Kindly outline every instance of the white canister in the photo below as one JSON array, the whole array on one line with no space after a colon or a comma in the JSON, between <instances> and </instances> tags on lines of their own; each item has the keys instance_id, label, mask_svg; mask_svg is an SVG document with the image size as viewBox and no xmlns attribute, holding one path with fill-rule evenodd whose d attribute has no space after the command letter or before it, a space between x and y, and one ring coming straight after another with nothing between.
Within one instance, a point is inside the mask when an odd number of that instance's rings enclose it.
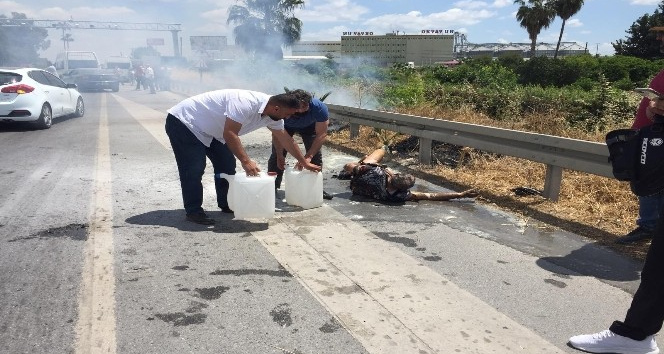
<instances>
[{"instance_id":1,"label":"white canister","mask_svg":"<svg viewBox=\"0 0 664 354\"><path fill-rule=\"evenodd\" d=\"M315 208L323 205L323 177L321 172L314 172L306 170L296 170L289 166L285 170L284 174L286 201L289 205L299 206L305 209Z\"/></svg>"},{"instance_id":2,"label":"white canister","mask_svg":"<svg viewBox=\"0 0 664 354\"><path fill-rule=\"evenodd\" d=\"M235 219L260 219L273 218L275 213L275 206L274 177L261 172L258 176L247 176L246 173L239 173L235 175L229 175L221 173L217 176L221 178L226 178L229 183L229 189L227 197L228 205L234 212Z\"/></svg>"}]
</instances>

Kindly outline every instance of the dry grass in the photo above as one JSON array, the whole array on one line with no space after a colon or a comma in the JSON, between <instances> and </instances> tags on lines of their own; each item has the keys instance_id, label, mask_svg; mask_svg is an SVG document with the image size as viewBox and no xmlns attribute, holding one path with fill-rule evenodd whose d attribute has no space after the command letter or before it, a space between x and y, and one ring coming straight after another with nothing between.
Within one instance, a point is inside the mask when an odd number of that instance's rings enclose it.
<instances>
[{"instance_id":1,"label":"dry grass","mask_svg":"<svg viewBox=\"0 0 664 354\"><path fill-rule=\"evenodd\" d=\"M535 227L551 227L563 229L589 238L601 244L642 260L650 243L622 246L614 243L615 238L625 234L634 228L638 210L637 198L631 193L627 183L607 178L569 170L564 171L559 202L552 202L538 195L517 196L512 190L517 187L525 187L543 190L546 165L517 158L488 154L465 147L462 153L466 155L461 165L455 168L440 164L428 165L412 164L412 154L400 154L392 158L407 165L410 172L430 181L443 184L455 190L474 188L481 192L477 202L492 204L519 214ZM515 122L498 122L469 111L450 111L424 107L416 110L400 111L403 113L483 125L541 133L593 141L603 141L605 133L587 134L569 128L562 118L554 115L526 117ZM357 155L362 156L385 144L392 146L409 138L403 135L395 137L391 132L377 132L371 127L362 127L358 138L350 140L348 130L344 129L330 134L329 144ZM627 126L632 122L626 121L621 127Z\"/></svg>"}]
</instances>

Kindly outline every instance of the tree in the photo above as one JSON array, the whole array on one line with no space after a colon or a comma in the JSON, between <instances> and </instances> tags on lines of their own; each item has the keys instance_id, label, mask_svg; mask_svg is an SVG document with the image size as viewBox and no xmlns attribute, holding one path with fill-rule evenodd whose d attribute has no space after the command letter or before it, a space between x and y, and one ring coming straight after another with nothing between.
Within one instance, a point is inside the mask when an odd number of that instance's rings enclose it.
<instances>
[{"instance_id":1,"label":"tree","mask_svg":"<svg viewBox=\"0 0 664 354\"><path fill-rule=\"evenodd\" d=\"M652 15L645 14L635 21L626 32L630 35L625 40L618 40L612 44L617 55L633 56L645 59L655 59L662 58L662 54L660 51L660 43L655 40L654 34L650 32L650 28L658 26L664 26L664 0Z\"/></svg>"},{"instance_id":2,"label":"tree","mask_svg":"<svg viewBox=\"0 0 664 354\"><path fill-rule=\"evenodd\" d=\"M69 49L69 43L75 40L71 34L72 33L63 33L61 39L63 42L63 46L65 51L68 51Z\"/></svg>"},{"instance_id":3,"label":"tree","mask_svg":"<svg viewBox=\"0 0 664 354\"><path fill-rule=\"evenodd\" d=\"M531 56L535 56L537 37L542 29L548 28L555 16L555 11L546 0L529 0L527 5L525 0L515 0L514 3L520 6L517 11L516 18L519 22L521 27L525 28L531 41Z\"/></svg>"},{"instance_id":4,"label":"tree","mask_svg":"<svg viewBox=\"0 0 664 354\"><path fill-rule=\"evenodd\" d=\"M247 52L253 55L275 60L283 59L282 45L290 46L301 38L302 22L293 16L293 11L304 6L304 0L243 0L244 6L234 5L229 8L229 15L226 24L238 24L233 30L235 37L235 42Z\"/></svg>"},{"instance_id":5,"label":"tree","mask_svg":"<svg viewBox=\"0 0 664 354\"><path fill-rule=\"evenodd\" d=\"M11 12L11 19L4 15L0 15L0 66L30 66L35 65L40 62L38 51L47 49L50 45L50 40L47 40L49 32L45 29L33 26L34 21L28 20L26 15L22 13Z\"/></svg>"},{"instance_id":6,"label":"tree","mask_svg":"<svg viewBox=\"0 0 664 354\"><path fill-rule=\"evenodd\" d=\"M558 54L559 49L563 34L565 26L567 20L580 11L584 3L584 0L554 0L551 5L555 12L557 16L562 19L562 23L558 40L556 48L554 55L554 59L556 59Z\"/></svg>"}]
</instances>

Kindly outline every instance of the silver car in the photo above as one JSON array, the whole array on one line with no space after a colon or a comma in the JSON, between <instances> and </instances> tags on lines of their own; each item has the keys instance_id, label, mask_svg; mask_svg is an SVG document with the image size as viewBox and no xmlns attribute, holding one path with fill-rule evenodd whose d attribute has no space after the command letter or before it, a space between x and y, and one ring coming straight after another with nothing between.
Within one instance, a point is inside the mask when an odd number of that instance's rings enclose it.
<instances>
[{"instance_id":1,"label":"silver car","mask_svg":"<svg viewBox=\"0 0 664 354\"><path fill-rule=\"evenodd\" d=\"M0 69L0 122L34 122L38 128L47 129L51 127L53 118L70 115L80 117L84 115L85 110L84 101L75 84L66 83L54 75L44 70L33 68L23 68L19 69Z\"/></svg>"}]
</instances>

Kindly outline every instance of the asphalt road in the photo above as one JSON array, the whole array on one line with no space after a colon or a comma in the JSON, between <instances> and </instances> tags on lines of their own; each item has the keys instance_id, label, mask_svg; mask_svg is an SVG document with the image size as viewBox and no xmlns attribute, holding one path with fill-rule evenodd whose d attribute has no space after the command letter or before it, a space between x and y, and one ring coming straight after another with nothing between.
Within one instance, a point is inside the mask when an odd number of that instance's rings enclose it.
<instances>
[{"instance_id":1,"label":"asphalt road","mask_svg":"<svg viewBox=\"0 0 664 354\"><path fill-rule=\"evenodd\" d=\"M205 174L205 209L219 222L212 228L185 222L175 162L164 129L165 111L186 96L172 92L135 91L126 85L117 93L84 93L87 111L85 117L56 120L50 130L34 130L24 125L0 125L0 353L517 353L574 353L565 343L570 336L604 329L614 320L623 318L639 279L640 264L552 226L537 224L472 200L391 205L352 196L346 182L332 177L346 162L358 159L329 148L324 149L325 190L336 196L319 208L305 210L285 204L283 189L277 193L276 217L269 220L236 220L216 208L212 171ZM249 154L266 170L269 151L270 133L266 129L242 137ZM415 188L422 190L445 190L433 183L419 180Z\"/></svg>"}]
</instances>

